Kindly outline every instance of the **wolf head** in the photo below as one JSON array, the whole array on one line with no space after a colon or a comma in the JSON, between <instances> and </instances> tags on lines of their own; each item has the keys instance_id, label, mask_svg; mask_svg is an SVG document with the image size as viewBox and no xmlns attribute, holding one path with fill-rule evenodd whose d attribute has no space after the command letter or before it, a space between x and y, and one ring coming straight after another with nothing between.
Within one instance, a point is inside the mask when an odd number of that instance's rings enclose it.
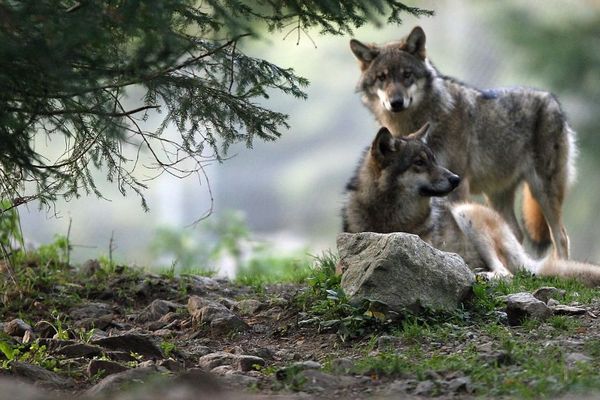
<instances>
[{"instance_id":1,"label":"wolf head","mask_svg":"<svg viewBox=\"0 0 600 400\"><path fill-rule=\"evenodd\" d=\"M395 138L386 127L380 129L370 148L370 154L374 164L374 168L378 171L378 179L377 186L385 192L396 193L400 191L404 194L427 197L447 195L459 185L461 178L438 164L434 155L426 143L429 127L428 123L414 133L402 138Z\"/></svg>"},{"instance_id":2,"label":"wolf head","mask_svg":"<svg viewBox=\"0 0 600 400\"><path fill-rule=\"evenodd\" d=\"M431 82L431 71L426 64L425 34L421 27L416 26L407 37L400 41L381 46L373 44L364 44L354 38L350 42L350 47L354 55L358 59L362 74L357 88L369 98L374 100L378 99L386 110L390 112L400 112L416 105L420 102L424 89Z\"/></svg>"}]
</instances>

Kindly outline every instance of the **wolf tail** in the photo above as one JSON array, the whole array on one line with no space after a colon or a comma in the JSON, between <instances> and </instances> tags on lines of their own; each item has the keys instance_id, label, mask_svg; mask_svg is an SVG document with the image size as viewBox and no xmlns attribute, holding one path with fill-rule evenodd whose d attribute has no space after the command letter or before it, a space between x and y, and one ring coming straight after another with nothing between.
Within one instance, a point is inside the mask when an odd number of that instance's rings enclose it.
<instances>
[{"instance_id":1,"label":"wolf tail","mask_svg":"<svg viewBox=\"0 0 600 400\"><path fill-rule=\"evenodd\" d=\"M533 196L527 184L525 184L523 191L523 221L527 233L537 254L541 254L545 253L552 243L550 231L540 205Z\"/></svg>"},{"instance_id":2,"label":"wolf tail","mask_svg":"<svg viewBox=\"0 0 600 400\"><path fill-rule=\"evenodd\" d=\"M554 276L574 279L582 283L587 286L592 287L600 286L600 266L592 264L568 260L558 259L552 253L543 259L539 260L523 260L523 268L536 275L541 276Z\"/></svg>"}]
</instances>

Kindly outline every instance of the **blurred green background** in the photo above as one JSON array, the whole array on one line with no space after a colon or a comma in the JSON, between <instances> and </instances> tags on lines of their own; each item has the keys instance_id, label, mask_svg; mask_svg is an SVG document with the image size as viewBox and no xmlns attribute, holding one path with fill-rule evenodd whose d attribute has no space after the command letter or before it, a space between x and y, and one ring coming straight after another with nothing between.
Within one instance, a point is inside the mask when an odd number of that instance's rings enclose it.
<instances>
[{"instance_id":1,"label":"blurred green background","mask_svg":"<svg viewBox=\"0 0 600 400\"><path fill-rule=\"evenodd\" d=\"M102 189L110 201L89 197L58 203L50 212L36 209L35 204L20 210L25 238L34 243L48 242L55 233L66 234L70 222L74 261L107 254L112 236L114 256L123 261L146 266L169 266L176 259L180 268L194 268L194 264L205 262L229 275L246 255L255 251L304 255L335 247L335 238L341 227L340 212L345 181L351 176L363 148L368 145L377 129L374 119L362 105L355 87L360 72L348 46L349 37L325 37L314 31L299 37L285 32L271 34L265 32L263 41L247 42L243 51L295 70L311 81L306 102L275 94L264 105L289 114L291 127L281 139L270 143L257 143L253 149L232 147L228 161L207 167L206 172L210 187L204 177L179 180L164 176L152 182L148 197L151 212L144 214L136 197L123 198L110 184ZM577 131L580 150L577 181L571 190L564 207L566 224L571 238L573 258L600 263L600 180L598 176L600 145L600 0L539 1L426 1L409 3L436 11L435 17L418 19L406 16L403 26L366 27L355 31L355 37L363 41L380 43L401 38L415 25L421 25L426 32L429 57L441 72L481 88L504 86L531 86L551 91L558 96L573 128ZM211 208L211 195L215 199L210 219L189 226ZM149 118L148 127L159 120ZM96 182L101 185L103 175ZM130 98L137 100L133 91Z\"/></svg>"}]
</instances>

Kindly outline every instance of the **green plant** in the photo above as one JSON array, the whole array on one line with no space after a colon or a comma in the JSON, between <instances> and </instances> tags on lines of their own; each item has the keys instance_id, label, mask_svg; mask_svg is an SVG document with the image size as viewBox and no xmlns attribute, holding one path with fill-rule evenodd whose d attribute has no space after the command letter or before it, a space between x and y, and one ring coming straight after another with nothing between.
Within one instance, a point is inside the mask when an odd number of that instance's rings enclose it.
<instances>
[{"instance_id":1,"label":"green plant","mask_svg":"<svg viewBox=\"0 0 600 400\"><path fill-rule=\"evenodd\" d=\"M276 254L271 250L266 247L256 250L250 255L249 260L241 265L237 270L235 281L240 284L252 286L257 290L261 290L266 284L275 283L303 283L310 275L310 269L308 257L303 254L292 254L284 255Z\"/></svg>"},{"instance_id":2,"label":"green plant","mask_svg":"<svg viewBox=\"0 0 600 400\"><path fill-rule=\"evenodd\" d=\"M0 350L6 358L1 365L1 369L8 369L12 361L18 361L36 365L49 370L54 371L58 369L59 363L57 359L48 354L45 344L40 346L39 339L29 344L12 344L6 340L0 339Z\"/></svg>"},{"instance_id":3,"label":"green plant","mask_svg":"<svg viewBox=\"0 0 600 400\"><path fill-rule=\"evenodd\" d=\"M567 316L563 315L554 315L548 319L547 323L555 329L559 331L569 332L573 332L582 325L581 324L580 321L572 317Z\"/></svg>"},{"instance_id":4,"label":"green plant","mask_svg":"<svg viewBox=\"0 0 600 400\"><path fill-rule=\"evenodd\" d=\"M68 330L63 327L63 321L59 312L56 309L51 312L52 317L53 317L55 322L53 326L56 331L56 335L58 339L63 340L68 340L70 337Z\"/></svg>"},{"instance_id":5,"label":"green plant","mask_svg":"<svg viewBox=\"0 0 600 400\"><path fill-rule=\"evenodd\" d=\"M167 341L162 341L160 344L160 348L161 348L165 357L169 358L173 352L174 351L175 351L177 347L174 343Z\"/></svg>"},{"instance_id":6,"label":"green plant","mask_svg":"<svg viewBox=\"0 0 600 400\"><path fill-rule=\"evenodd\" d=\"M305 376L301 367L293 366L287 366L289 367L282 368L276 371L275 375L281 389L289 390L294 391L301 391L308 380Z\"/></svg>"}]
</instances>

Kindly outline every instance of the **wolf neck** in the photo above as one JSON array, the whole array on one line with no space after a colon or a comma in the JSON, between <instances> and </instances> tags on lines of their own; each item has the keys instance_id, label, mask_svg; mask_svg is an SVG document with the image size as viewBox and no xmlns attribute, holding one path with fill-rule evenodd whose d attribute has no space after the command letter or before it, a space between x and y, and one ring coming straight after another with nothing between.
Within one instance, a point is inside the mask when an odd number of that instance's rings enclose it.
<instances>
[{"instance_id":1,"label":"wolf neck","mask_svg":"<svg viewBox=\"0 0 600 400\"><path fill-rule=\"evenodd\" d=\"M422 197L415 199L415 195L404 195L400 194L392 201L388 203L393 209L389 213L385 212L381 214L386 216L395 215L389 222L391 224L389 232L404 232L419 235L422 239L427 241L430 237L433 231L435 214L432 209L430 198Z\"/></svg>"}]
</instances>

